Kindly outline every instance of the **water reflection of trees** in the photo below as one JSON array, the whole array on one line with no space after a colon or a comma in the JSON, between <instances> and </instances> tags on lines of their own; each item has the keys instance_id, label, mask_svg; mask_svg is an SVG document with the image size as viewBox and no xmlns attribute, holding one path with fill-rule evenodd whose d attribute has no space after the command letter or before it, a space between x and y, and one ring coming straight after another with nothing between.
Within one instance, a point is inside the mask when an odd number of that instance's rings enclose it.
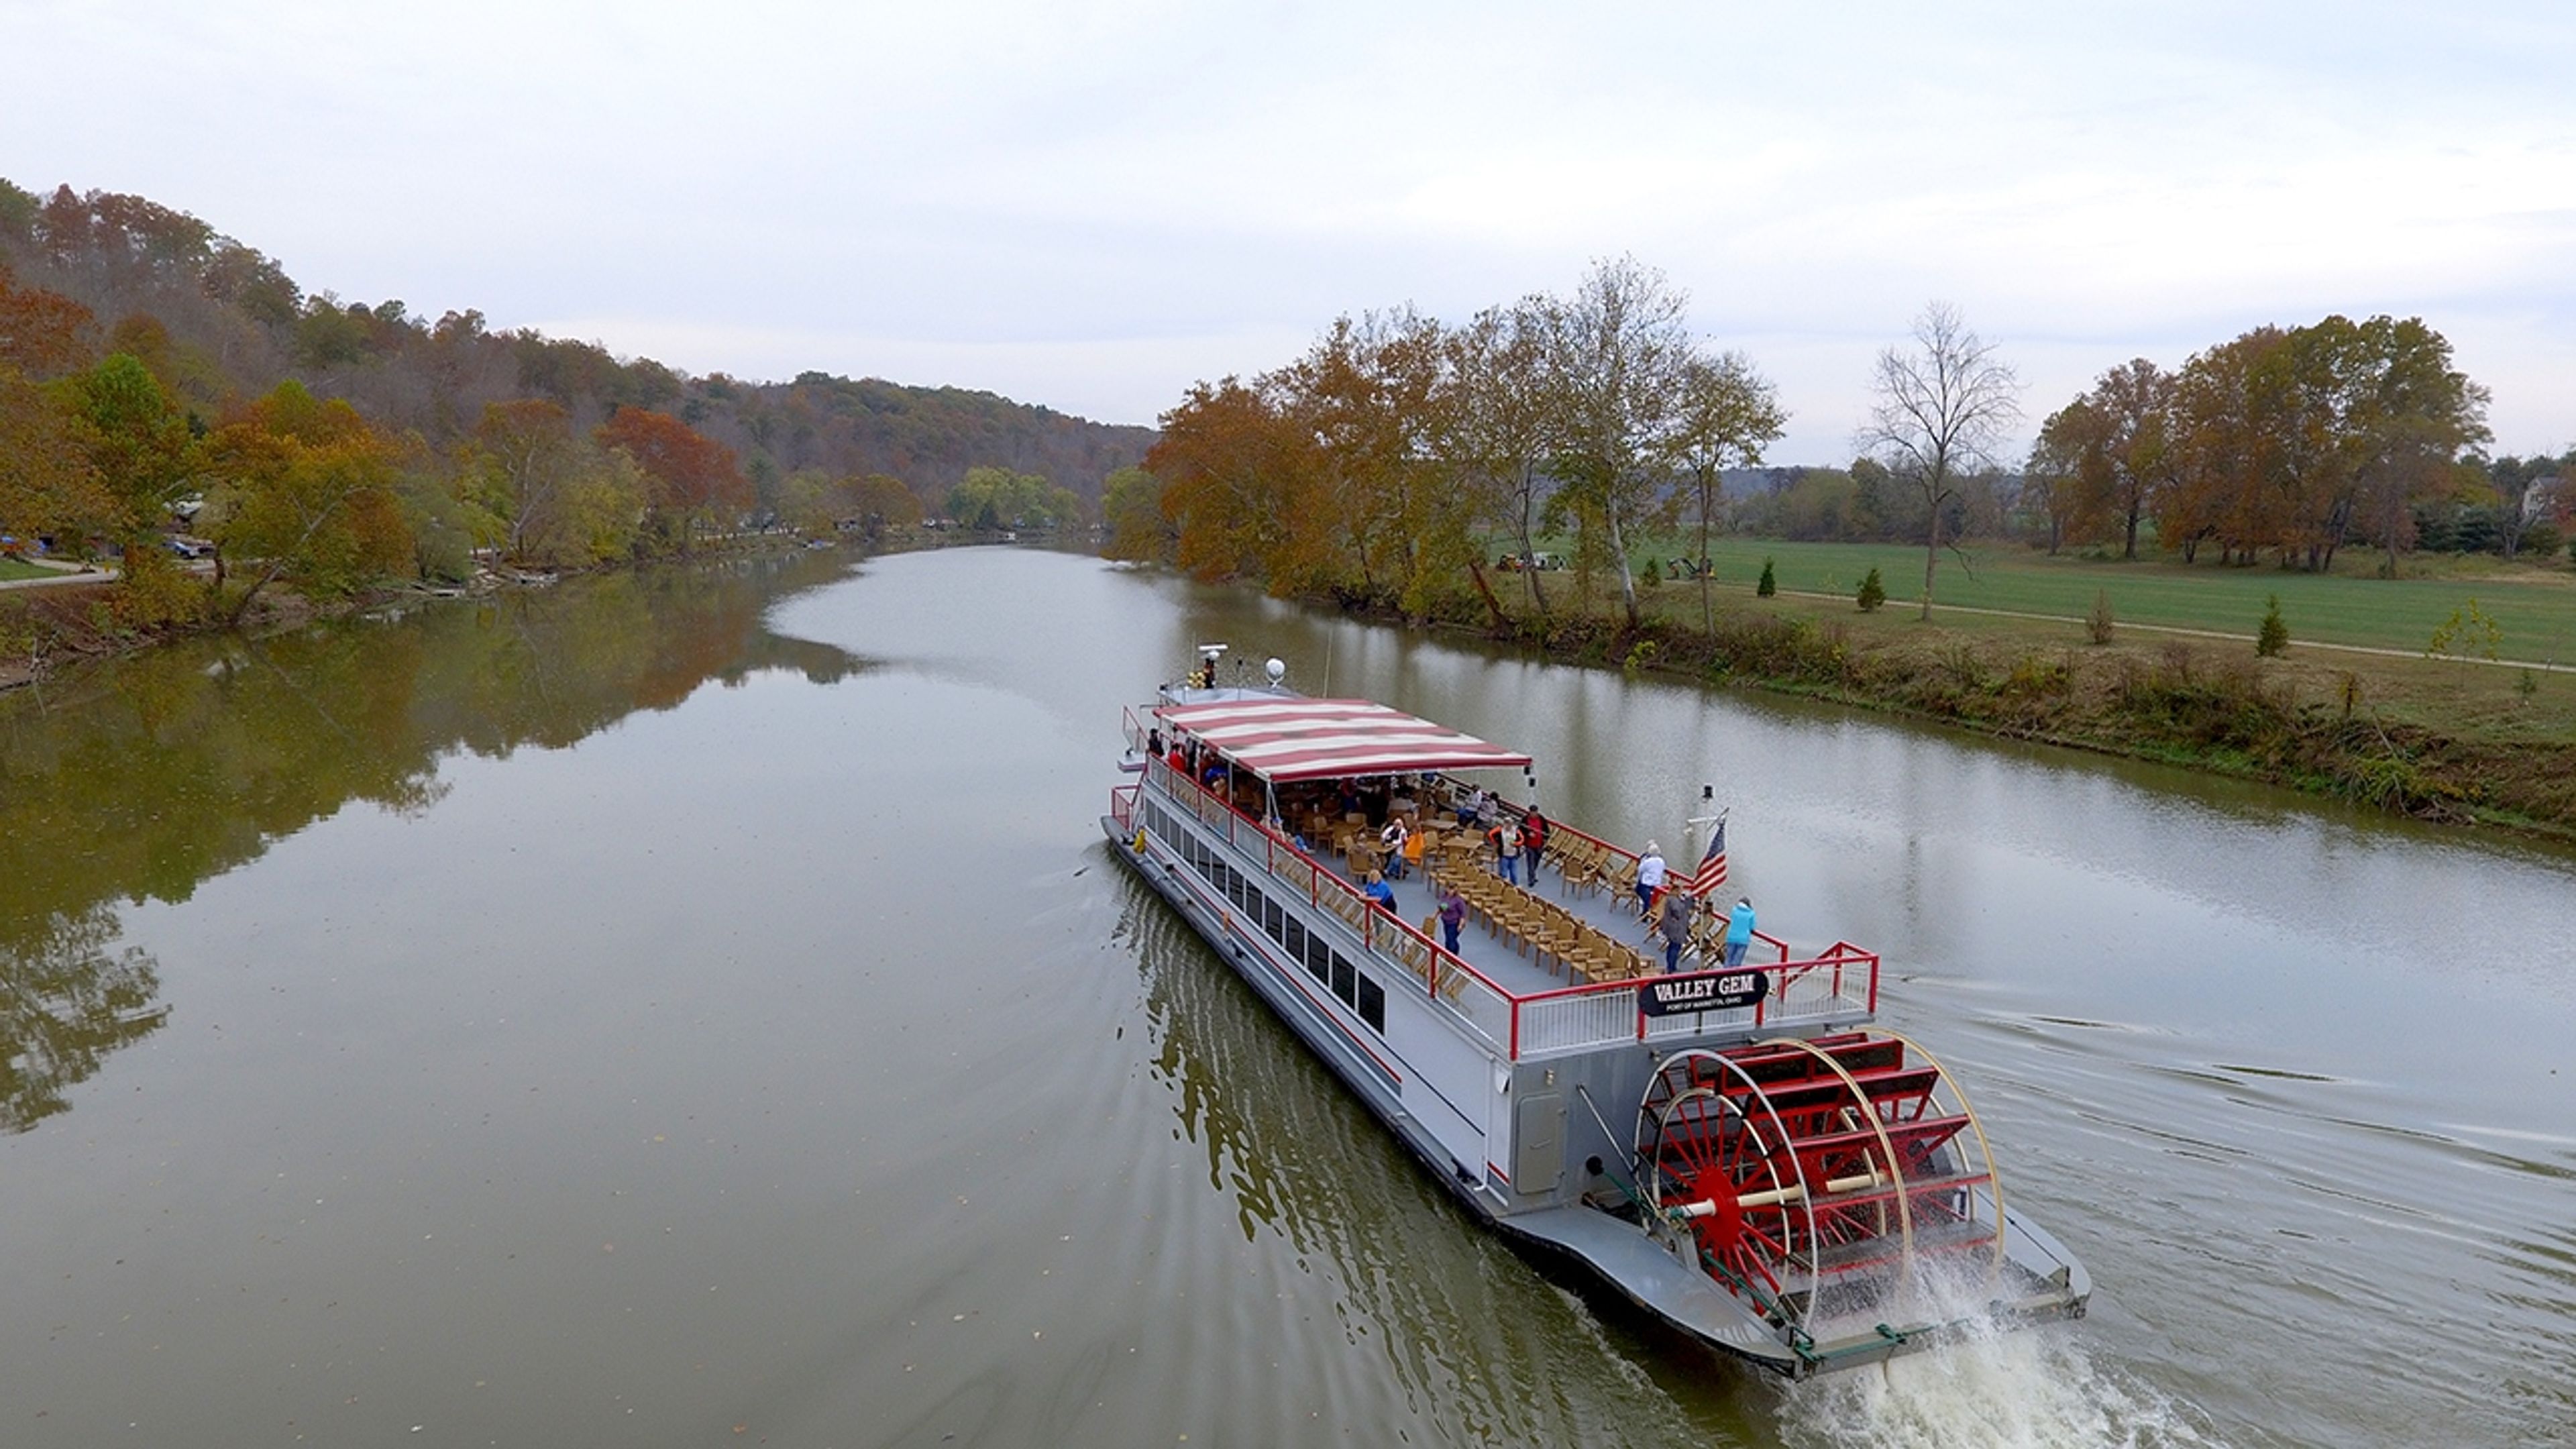
<instances>
[{"instance_id":1,"label":"water reflection of trees","mask_svg":"<svg viewBox=\"0 0 2576 1449\"><path fill-rule=\"evenodd\" d=\"M357 800L409 812L437 801L439 761L456 750L503 757L523 745L565 746L639 709L672 709L710 679L732 685L764 670L789 669L828 683L862 667L843 650L769 634L763 615L783 594L840 576L836 557L798 554L691 569L609 575L486 600L427 605L398 620L354 619L257 640L221 638L162 648L0 699L0 1131L21 1131L67 1107L67 1093L115 1049L151 1033L167 1018L154 957L121 941L117 901L185 901L203 880L257 858L269 845Z\"/></svg>"},{"instance_id":2,"label":"water reflection of trees","mask_svg":"<svg viewBox=\"0 0 2576 1449\"><path fill-rule=\"evenodd\" d=\"M1246 1238L1277 1232L1300 1259L1326 1265L1350 1300L1342 1319L1372 1323L1403 1388L1467 1442L1585 1443L1740 1442L1739 1408L1721 1401L1687 1405L1644 1389L1647 1376L1603 1325L1471 1220L1152 890L1122 875L1121 937L1140 959L1157 1076L1169 1086L1182 1131L1206 1153L1209 1189L1229 1194Z\"/></svg>"},{"instance_id":3,"label":"water reflection of trees","mask_svg":"<svg viewBox=\"0 0 2576 1449\"><path fill-rule=\"evenodd\" d=\"M158 962L140 947L113 949L121 931L116 915L103 905L72 915L54 913L12 929L18 939L0 960L0 1132L25 1132L49 1116L68 1110L67 1089L92 1075L106 1054L152 1033L165 1023L170 1008L158 1002Z\"/></svg>"}]
</instances>

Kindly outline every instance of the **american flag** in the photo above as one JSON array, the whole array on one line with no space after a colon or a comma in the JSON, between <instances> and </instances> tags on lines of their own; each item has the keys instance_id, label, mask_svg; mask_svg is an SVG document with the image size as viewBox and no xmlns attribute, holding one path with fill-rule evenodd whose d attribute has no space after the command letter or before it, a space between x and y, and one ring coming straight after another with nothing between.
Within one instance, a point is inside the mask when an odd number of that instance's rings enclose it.
<instances>
[{"instance_id":1,"label":"american flag","mask_svg":"<svg viewBox=\"0 0 2576 1449\"><path fill-rule=\"evenodd\" d=\"M1712 892L1726 883L1728 874L1725 840L1725 821L1722 817L1715 822L1706 852L1688 882L1687 889L1695 897L1707 900Z\"/></svg>"}]
</instances>

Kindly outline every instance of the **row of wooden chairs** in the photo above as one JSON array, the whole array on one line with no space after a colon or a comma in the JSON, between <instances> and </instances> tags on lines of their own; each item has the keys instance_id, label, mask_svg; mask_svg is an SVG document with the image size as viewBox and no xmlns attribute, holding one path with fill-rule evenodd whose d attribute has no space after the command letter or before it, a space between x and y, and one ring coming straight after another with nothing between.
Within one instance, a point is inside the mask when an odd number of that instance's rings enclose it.
<instances>
[{"instance_id":1,"label":"row of wooden chairs","mask_svg":"<svg viewBox=\"0 0 2576 1449\"><path fill-rule=\"evenodd\" d=\"M1562 906L1490 874L1471 870L1435 872L1434 884L1444 892L1453 886L1490 932L1507 939L1519 953L1530 955L1553 973L1561 968L1590 982L1629 979L1647 972L1650 965L1637 951L1573 915Z\"/></svg>"}]
</instances>

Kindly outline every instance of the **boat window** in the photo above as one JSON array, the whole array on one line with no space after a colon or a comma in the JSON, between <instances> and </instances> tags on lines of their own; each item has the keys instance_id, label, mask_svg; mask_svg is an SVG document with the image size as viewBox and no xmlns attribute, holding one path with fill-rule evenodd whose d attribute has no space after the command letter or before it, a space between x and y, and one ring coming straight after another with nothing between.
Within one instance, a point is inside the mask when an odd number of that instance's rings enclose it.
<instances>
[{"instance_id":1,"label":"boat window","mask_svg":"<svg viewBox=\"0 0 2576 1449\"><path fill-rule=\"evenodd\" d=\"M1356 1004L1356 973L1352 963L1337 953L1331 955L1331 990L1347 1004Z\"/></svg>"},{"instance_id":2,"label":"boat window","mask_svg":"<svg viewBox=\"0 0 2576 1449\"><path fill-rule=\"evenodd\" d=\"M1304 956L1309 972L1320 982L1328 982L1329 974L1330 952L1324 937L1318 933L1310 933L1307 938Z\"/></svg>"},{"instance_id":3,"label":"boat window","mask_svg":"<svg viewBox=\"0 0 2576 1449\"><path fill-rule=\"evenodd\" d=\"M1292 958L1302 959L1306 956L1308 947L1308 935L1303 922L1292 917L1286 920L1282 942L1287 948Z\"/></svg>"},{"instance_id":4,"label":"boat window","mask_svg":"<svg viewBox=\"0 0 2576 1449\"><path fill-rule=\"evenodd\" d=\"M1385 1027L1385 995L1383 987L1372 978L1364 975L1357 980L1357 1008L1362 1019L1369 1027L1383 1034Z\"/></svg>"},{"instance_id":5,"label":"boat window","mask_svg":"<svg viewBox=\"0 0 2576 1449\"><path fill-rule=\"evenodd\" d=\"M1264 900L1264 920L1266 931L1273 939L1284 943L1286 935L1286 921L1281 905L1275 900Z\"/></svg>"}]
</instances>

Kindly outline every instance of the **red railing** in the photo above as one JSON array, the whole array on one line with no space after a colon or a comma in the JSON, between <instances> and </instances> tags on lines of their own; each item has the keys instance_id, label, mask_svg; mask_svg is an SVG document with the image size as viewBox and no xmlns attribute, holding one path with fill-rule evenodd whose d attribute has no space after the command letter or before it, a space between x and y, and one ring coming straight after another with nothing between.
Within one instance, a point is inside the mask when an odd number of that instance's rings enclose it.
<instances>
[{"instance_id":1,"label":"red railing","mask_svg":"<svg viewBox=\"0 0 2576 1449\"><path fill-rule=\"evenodd\" d=\"M1775 960L1751 967L1773 978L1764 998L1750 1007L1655 1018L1639 1006L1639 980L1613 980L1519 995L1503 987L1421 931L1367 898L1278 831L1236 809L1221 793L1184 777L1164 759L1148 759L1145 774L1176 807L1190 810L1244 851L1258 854L1268 875L1346 921L1369 950L1396 962L1427 991L1508 1058L1670 1035L1695 1035L1711 1025L1784 1026L1876 1011L1880 957L1841 940L1813 959L1792 962L1786 942L1757 930L1754 936L1773 951ZM1131 829L1140 783L1112 789L1112 814L1123 832ZM1551 832L1562 829L1629 858L1635 857L1587 833L1551 822ZM1657 979L1677 980L1726 974L1722 968Z\"/></svg>"}]
</instances>

